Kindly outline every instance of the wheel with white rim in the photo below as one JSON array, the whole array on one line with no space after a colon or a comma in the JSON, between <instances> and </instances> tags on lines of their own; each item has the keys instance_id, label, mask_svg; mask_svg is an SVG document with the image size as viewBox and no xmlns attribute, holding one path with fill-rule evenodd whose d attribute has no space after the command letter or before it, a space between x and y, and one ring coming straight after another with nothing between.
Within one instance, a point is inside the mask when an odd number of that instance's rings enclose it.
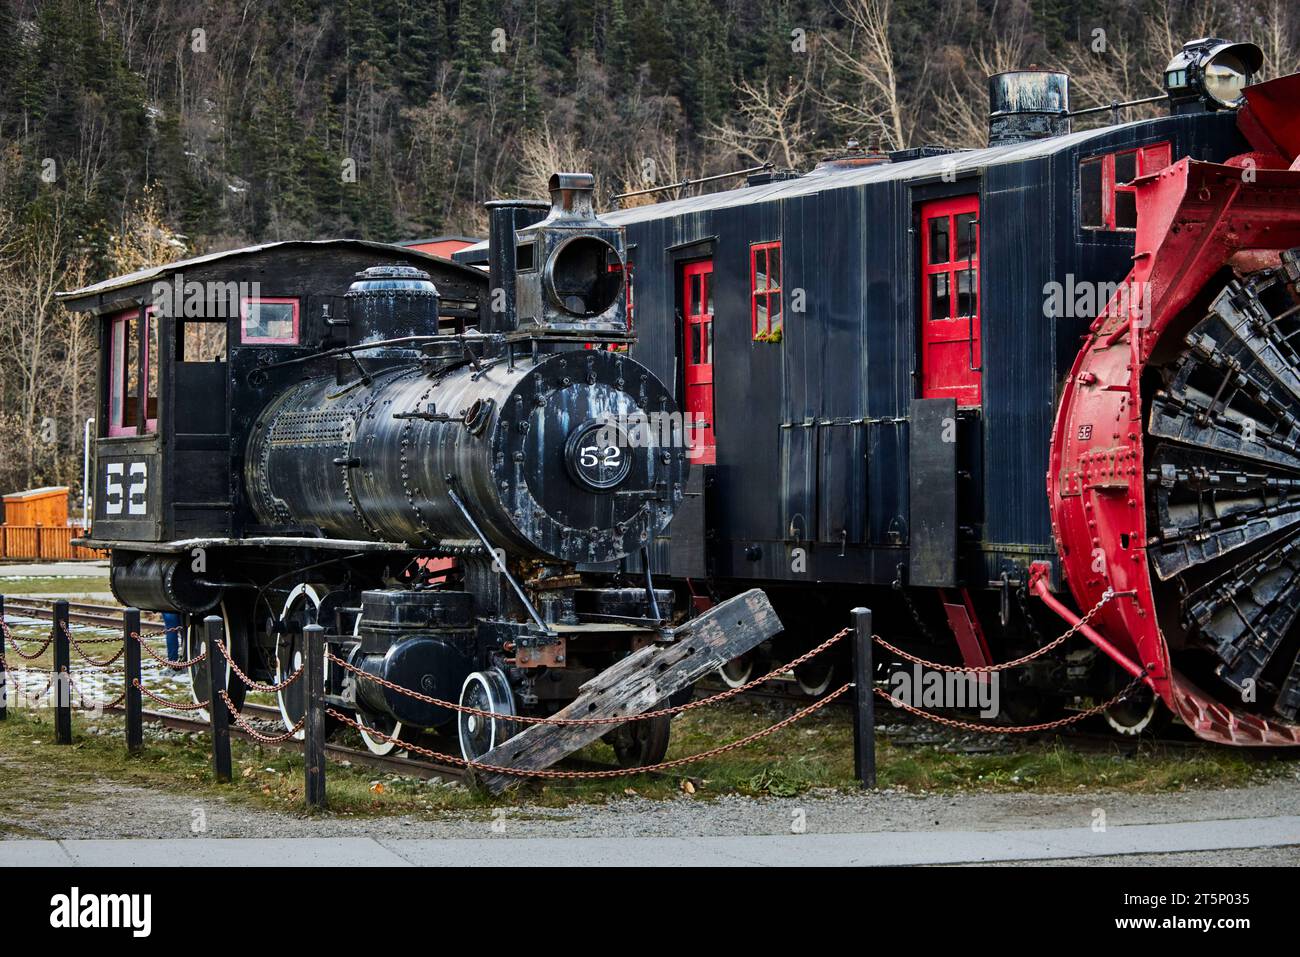
<instances>
[{"instance_id":1,"label":"wheel with white rim","mask_svg":"<svg viewBox=\"0 0 1300 957\"><path fill-rule=\"evenodd\" d=\"M757 651L750 651L721 665L717 672L719 677L728 688L738 688L745 684L758 674L757 665Z\"/></svg>"},{"instance_id":2,"label":"wheel with white rim","mask_svg":"<svg viewBox=\"0 0 1300 957\"><path fill-rule=\"evenodd\" d=\"M1137 736L1149 731L1153 732L1158 731L1163 724L1164 711L1160 699L1147 687L1143 686L1126 699L1113 705L1104 712L1105 721L1117 733L1127 736Z\"/></svg>"},{"instance_id":3,"label":"wheel with white rim","mask_svg":"<svg viewBox=\"0 0 1300 957\"><path fill-rule=\"evenodd\" d=\"M370 713L358 710L354 715L362 741L370 752L378 756L390 755L398 746L392 739L401 738L403 727L402 723L387 715ZM357 614L353 634L358 643L349 658L350 665L360 666L360 634L361 616ZM366 680L346 671L343 676L343 683Z\"/></svg>"},{"instance_id":4,"label":"wheel with white rim","mask_svg":"<svg viewBox=\"0 0 1300 957\"><path fill-rule=\"evenodd\" d=\"M826 693L832 682L835 670L835 661L828 651L823 653L797 666L793 670L796 682L802 693L810 697L820 697Z\"/></svg>"},{"instance_id":5,"label":"wheel with white rim","mask_svg":"<svg viewBox=\"0 0 1300 957\"><path fill-rule=\"evenodd\" d=\"M225 686L229 697L236 710L242 708L248 687L234 672L229 661L215 647L208 656L206 635L205 614L186 614L184 627L183 658L189 660L204 655L203 659L189 666L190 692L193 703L208 702L210 695L209 663L211 658L219 658L225 670ZM223 600L214 611L221 617L223 624L223 643L233 659L243 668L247 665L248 630L252 619L233 601ZM205 720L211 720L208 708L201 708L196 712Z\"/></svg>"},{"instance_id":6,"label":"wheel with white rim","mask_svg":"<svg viewBox=\"0 0 1300 957\"><path fill-rule=\"evenodd\" d=\"M516 715L515 699L505 676L499 669L493 668L485 671L473 672L467 676L461 690L459 703L463 706L499 715ZM476 760L514 735L519 725L507 718L497 718L458 712L457 721L462 756L467 760Z\"/></svg>"},{"instance_id":7,"label":"wheel with white rim","mask_svg":"<svg viewBox=\"0 0 1300 957\"><path fill-rule=\"evenodd\" d=\"M278 684L299 670L304 662L305 640L301 628L317 619L325 591L310 584L303 583L296 586L288 594L281 613L281 630L277 633L275 643L275 668L274 683ZM277 701L285 731L293 729L306 713L306 691L305 682L301 677L292 684L277 691ZM294 735L295 740L303 740L306 731L300 729ZM329 670L328 657L325 662L325 673Z\"/></svg>"}]
</instances>

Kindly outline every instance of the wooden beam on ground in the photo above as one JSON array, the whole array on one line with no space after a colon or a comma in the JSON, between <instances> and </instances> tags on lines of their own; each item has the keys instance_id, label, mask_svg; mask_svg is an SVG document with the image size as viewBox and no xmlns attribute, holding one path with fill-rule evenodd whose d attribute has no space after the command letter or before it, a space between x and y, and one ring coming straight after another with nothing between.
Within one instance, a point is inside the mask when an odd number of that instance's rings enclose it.
<instances>
[{"instance_id":1,"label":"wooden beam on ground","mask_svg":"<svg viewBox=\"0 0 1300 957\"><path fill-rule=\"evenodd\" d=\"M673 642L648 645L625 657L583 685L580 696L554 716L562 718L600 718L641 714L662 705L668 698L779 632L783 628L766 595L760 589L753 589L721 603L675 629ZM543 769L596 740L619 724L584 726L533 724L479 758L482 764L532 771ZM476 772L479 781L492 793L498 793L522 776L500 773Z\"/></svg>"}]
</instances>

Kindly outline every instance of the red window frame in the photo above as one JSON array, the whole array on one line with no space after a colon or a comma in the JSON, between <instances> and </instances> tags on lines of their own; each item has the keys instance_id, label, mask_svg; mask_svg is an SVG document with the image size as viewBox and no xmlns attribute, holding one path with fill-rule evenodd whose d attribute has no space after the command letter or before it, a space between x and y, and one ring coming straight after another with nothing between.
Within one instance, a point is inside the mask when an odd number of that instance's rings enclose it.
<instances>
[{"instance_id":1,"label":"red window frame","mask_svg":"<svg viewBox=\"0 0 1300 957\"><path fill-rule=\"evenodd\" d=\"M1080 223L1083 229L1094 231L1135 232L1135 226L1117 225L1118 195L1135 195L1136 189L1132 184L1137 178L1153 173L1170 165L1173 149L1169 140L1158 143L1085 158L1080 161L1080 194L1083 182L1082 169L1086 164L1101 162L1101 189L1102 223ZM1126 182L1117 181L1117 158L1134 156L1135 173L1133 179ZM1080 216L1084 215L1080 198Z\"/></svg>"},{"instance_id":2,"label":"red window frame","mask_svg":"<svg viewBox=\"0 0 1300 957\"><path fill-rule=\"evenodd\" d=\"M783 261L781 241L750 244L751 281L750 286L751 312L751 331L753 340L766 342L779 341L783 328L782 289L782 271ZM765 307L765 316L760 328L759 308L760 300ZM771 250L777 250L776 269L772 269ZM763 262L763 270L759 270L760 257ZM763 283L760 287L760 275Z\"/></svg>"},{"instance_id":3,"label":"red window frame","mask_svg":"<svg viewBox=\"0 0 1300 957\"><path fill-rule=\"evenodd\" d=\"M240 344L275 345L296 345L300 343L300 314L299 299L290 297L247 297L240 300ZM247 306L257 304L291 304L293 309L293 329L291 337L246 336L246 323L249 317Z\"/></svg>"},{"instance_id":4,"label":"red window frame","mask_svg":"<svg viewBox=\"0 0 1300 957\"><path fill-rule=\"evenodd\" d=\"M137 418L129 424L125 421L130 373L126 360L130 350L126 336L132 332L132 322L139 319L138 308L111 316L109 335L108 436L138 436L138 401L141 395L137 395ZM142 340L137 343L137 372L147 410L151 387L156 385L160 375L155 351L151 346L155 339L151 334L156 325L153 307L147 307L144 316L145 327ZM145 434L157 432L158 420L156 415L145 420ZM140 332L138 327L134 331L138 336Z\"/></svg>"},{"instance_id":5,"label":"red window frame","mask_svg":"<svg viewBox=\"0 0 1300 957\"><path fill-rule=\"evenodd\" d=\"M980 208L978 195L972 194L927 202L921 208L921 390L922 398L954 397L961 407L979 406L982 400L981 266L982 238L979 222ZM931 220L946 220L942 261L932 262L938 256L932 253ZM960 217L973 216L972 245L965 258L961 258L962 231L958 224ZM935 284L934 277L941 277L947 302L945 314L936 314L932 294ZM964 276L968 285L969 313L962 310L962 286Z\"/></svg>"}]
</instances>

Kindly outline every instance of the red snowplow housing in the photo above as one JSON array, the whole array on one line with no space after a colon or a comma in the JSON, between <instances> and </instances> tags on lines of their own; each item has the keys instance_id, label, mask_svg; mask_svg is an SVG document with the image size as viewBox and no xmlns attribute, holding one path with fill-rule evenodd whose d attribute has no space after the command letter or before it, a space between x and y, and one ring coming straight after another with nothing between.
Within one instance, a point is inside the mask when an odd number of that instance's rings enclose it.
<instances>
[{"instance_id":1,"label":"red snowplow housing","mask_svg":"<svg viewBox=\"0 0 1300 957\"><path fill-rule=\"evenodd\" d=\"M1241 273L1278 265L1281 252L1300 245L1300 117L1300 74L1248 88L1237 122L1254 151L1222 165L1184 159L1136 182L1138 218L1133 269L1110 306L1093 325L1064 386L1053 432L1047 481L1054 533L1068 585L1079 608L1091 608L1109 587L1119 593L1093 620L1096 643L1131 673L1145 667L1152 688L1201 738L1240 745L1300 745L1300 727L1233 708L1208 694L1171 667L1169 649L1158 621L1148 558L1143 407L1139 381L1157 343L1213 277L1227 267Z\"/></svg>"}]
</instances>

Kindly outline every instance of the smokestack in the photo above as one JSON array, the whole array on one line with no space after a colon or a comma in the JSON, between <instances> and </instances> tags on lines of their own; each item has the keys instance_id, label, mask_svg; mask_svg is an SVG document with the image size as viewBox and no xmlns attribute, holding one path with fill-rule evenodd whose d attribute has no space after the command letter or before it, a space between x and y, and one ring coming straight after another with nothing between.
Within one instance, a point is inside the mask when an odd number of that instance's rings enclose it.
<instances>
[{"instance_id":1,"label":"smokestack","mask_svg":"<svg viewBox=\"0 0 1300 957\"><path fill-rule=\"evenodd\" d=\"M563 220L592 221L596 218L594 210L594 175L587 173L571 173L557 172L550 177L548 188L551 199L550 213L547 219L548 223Z\"/></svg>"},{"instance_id":2,"label":"smokestack","mask_svg":"<svg viewBox=\"0 0 1300 957\"><path fill-rule=\"evenodd\" d=\"M989 77L989 146L1004 145L1070 133L1069 77L1067 73L1031 70L1000 73Z\"/></svg>"}]
</instances>

